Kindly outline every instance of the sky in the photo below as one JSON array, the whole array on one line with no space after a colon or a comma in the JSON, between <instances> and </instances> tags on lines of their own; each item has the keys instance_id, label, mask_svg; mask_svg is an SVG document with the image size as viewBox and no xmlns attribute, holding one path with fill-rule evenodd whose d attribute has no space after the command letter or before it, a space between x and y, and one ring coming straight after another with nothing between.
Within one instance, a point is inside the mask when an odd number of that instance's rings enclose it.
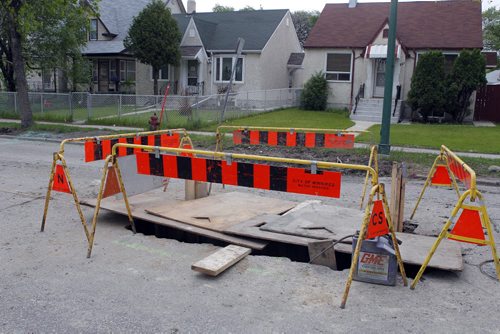
<instances>
[{"instance_id":1,"label":"sky","mask_svg":"<svg viewBox=\"0 0 500 334\"><path fill-rule=\"evenodd\" d=\"M304 10L310 11L314 10L321 11L326 3L347 3L349 0L327 0L329 1L321 0L196 0L197 12L210 12L215 4L234 7L237 10L242 8L248 5L256 9L260 8L262 6L263 9L290 9L291 11ZM495 6L495 7L500 8L500 0L483 0L483 10L487 8ZM386 2L383 0L360 0L357 2Z\"/></svg>"}]
</instances>

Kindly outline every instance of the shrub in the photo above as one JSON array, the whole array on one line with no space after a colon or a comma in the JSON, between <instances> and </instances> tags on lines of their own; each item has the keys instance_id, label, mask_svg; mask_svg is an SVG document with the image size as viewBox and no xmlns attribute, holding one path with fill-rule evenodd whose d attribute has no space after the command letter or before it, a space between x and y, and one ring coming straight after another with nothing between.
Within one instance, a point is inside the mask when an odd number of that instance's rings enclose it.
<instances>
[{"instance_id":1,"label":"shrub","mask_svg":"<svg viewBox=\"0 0 500 334\"><path fill-rule=\"evenodd\" d=\"M321 72L317 72L305 83L304 88L301 95L301 109L310 110L326 110L327 105L328 93L328 83L323 73Z\"/></svg>"},{"instance_id":2,"label":"shrub","mask_svg":"<svg viewBox=\"0 0 500 334\"><path fill-rule=\"evenodd\" d=\"M418 111L426 122L430 116L443 116L446 104L446 90L445 85L446 79L444 69L444 55L440 52L432 51L420 55L419 60L417 64L416 69L411 81L411 88L408 94L407 102L414 111Z\"/></svg>"},{"instance_id":3,"label":"shrub","mask_svg":"<svg viewBox=\"0 0 500 334\"><path fill-rule=\"evenodd\" d=\"M473 92L480 86L486 84L485 71L485 59L478 49L474 50L462 50L454 63L451 74L448 79L448 88L447 92L448 110L456 122L462 123L464 119L469 113L470 98Z\"/></svg>"}]
</instances>

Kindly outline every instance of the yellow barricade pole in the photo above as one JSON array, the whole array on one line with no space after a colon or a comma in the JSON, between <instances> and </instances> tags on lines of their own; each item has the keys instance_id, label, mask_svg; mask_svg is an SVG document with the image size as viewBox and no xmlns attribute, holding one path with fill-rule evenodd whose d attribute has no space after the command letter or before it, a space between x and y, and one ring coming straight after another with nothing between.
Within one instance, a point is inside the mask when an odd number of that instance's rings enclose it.
<instances>
[{"instance_id":1,"label":"yellow barricade pole","mask_svg":"<svg viewBox=\"0 0 500 334\"><path fill-rule=\"evenodd\" d=\"M380 196L383 202L384 211L386 212L386 220L388 225L395 251L398 264L403 281L404 286L407 286L407 279L402 258L400 252L398 243L396 237L395 232L390 213L390 211L386 196L384 184L378 184L373 186L368 199L368 205L366 206L362 225L359 234L358 242L357 242L355 250L352 256L352 260L342 300L340 307L344 310L354 275L355 269L358 264L359 255L361 251L362 243L367 234L368 226L370 222L370 218L374 204L374 199L375 195Z\"/></svg>"},{"instance_id":2,"label":"yellow barricade pole","mask_svg":"<svg viewBox=\"0 0 500 334\"><path fill-rule=\"evenodd\" d=\"M477 190L477 184L475 171L465 163L453 152L443 145L441 148L440 156L444 156L448 167L453 163L456 169L461 168L455 172L463 174L461 176L469 189L460 195L457 203L451 213L450 217L446 222L412 283L411 287L412 291L416 286L440 243L445 238L481 245L482 246L486 245L490 246L498 280L500 280L500 264L493 235L493 231L482 193ZM448 168L451 176L456 177L452 167ZM485 238L483 228L486 228L488 239ZM465 200L469 200L470 204L465 204ZM480 205L471 205L476 202ZM453 224L453 230L449 231ZM461 209L460 215L458 215Z\"/></svg>"},{"instance_id":3,"label":"yellow barricade pole","mask_svg":"<svg viewBox=\"0 0 500 334\"><path fill-rule=\"evenodd\" d=\"M108 140L141 136L155 135L182 132L183 136L181 139L181 144L185 141L192 145L192 142L184 128L179 128L177 129L170 129L133 133L129 133L96 137L84 137L64 139L61 143L58 152L53 153L53 160L51 168L44 206L44 210L41 225L41 232L44 232L47 218L50 199L56 174L56 168L59 164L61 166L65 177L68 183L68 190L72 195L88 242L92 244L95 231L91 233L89 232L85 218L73 183L64 156L64 151L66 143L83 142L97 139L102 140ZM135 226L130 214L130 219L133 232L136 233ZM123 184L120 180L120 188L124 189ZM107 166L105 170L107 174ZM104 177L108 175L105 173Z\"/></svg>"}]
</instances>

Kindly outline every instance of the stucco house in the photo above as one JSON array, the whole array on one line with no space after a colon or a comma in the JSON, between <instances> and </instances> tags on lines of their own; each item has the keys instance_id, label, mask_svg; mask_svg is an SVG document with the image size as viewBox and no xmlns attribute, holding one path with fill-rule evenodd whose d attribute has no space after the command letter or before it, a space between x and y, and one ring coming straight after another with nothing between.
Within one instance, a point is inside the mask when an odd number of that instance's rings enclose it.
<instances>
[{"instance_id":1,"label":"stucco house","mask_svg":"<svg viewBox=\"0 0 500 334\"><path fill-rule=\"evenodd\" d=\"M170 82L175 94L217 94L229 81L232 64L238 37L243 37L245 44L241 56L237 61L233 90L259 90L290 87L288 86L301 84L292 78L297 67L294 63L288 64L290 59L295 59L297 53L302 53L289 10L263 10L240 12L214 13L196 13L196 1L188 0L187 11L180 0L167 0L167 5L171 10L183 37L180 45L182 58L179 67L166 66L161 70L159 83L160 89ZM152 70L150 66L141 63L123 47L123 41L135 16L148 4L150 0L100 0L99 5L99 16L91 19L88 44L82 53L93 61L93 78L92 91L101 93L125 91L138 94L153 94Z\"/></svg>"},{"instance_id":2,"label":"stucco house","mask_svg":"<svg viewBox=\"0 0 500 334\"><path fill-rule=\"evenodd\" d=\"M388 18L390 10L390 3L361 3L351 0L350 3L336 4L326 4L317 22L304 45L305 50L304 69L300 73L304 82L313 74L318 71L324 72L329 83L330 93L328 101L330 106L352 108L356 105L356 96L360 97L354 118L380 122L384 89L388 34ZM429 1L399 2L396 42L393 96L400 90L400 100L404 102L410 89L411 80L420 54L430 50L441 50L445 57L445 69L449 70L461 50L483 48L481 4L478 0L452 0L450 1ZM392 107L396 110L400 110L401 102ZM397 122L398 111L392 119Z\"/></svg>"}]
</instances>

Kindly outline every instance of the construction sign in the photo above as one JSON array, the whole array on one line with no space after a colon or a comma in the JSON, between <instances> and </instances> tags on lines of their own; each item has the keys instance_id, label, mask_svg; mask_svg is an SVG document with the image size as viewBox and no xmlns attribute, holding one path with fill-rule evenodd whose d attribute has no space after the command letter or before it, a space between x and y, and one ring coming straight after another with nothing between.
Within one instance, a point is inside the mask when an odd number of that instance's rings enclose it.
<instances>
[{"instance_id":1,"label":"construction sign","mask_svg":"<svg viewBox=\"0 0 500 334\"><path fill-rule=\"evenodd\" d=\"M314 174L309 170L300 168L284 167L238 162L171 155L142 152L136 154L138 174L152 175L204 182L216 183L262 189L336 198L340 198L341 182L341 173L329 171L318 171Z\"/></svg>"},{"instance_id":2,"label":"construction sign","mask_svg":"<svg viewBox=\"0 0 500 334\"><path fill-rule=\"evenodd\" d=\"M433 175L431 179L431 184L435 186L450 186L452 185L452 181L448 172L447 166L443 165L437 165Z\"/></svg>"},{"instance_id":3,"label":"construction sign","mask_svg":"<svg viewBox=\"0 0 500 334\"><path fill-rule=\"evenodd\" d=\"M153 146L166 147L179 147L180 141L180 137L179 133L164 133L166 134L161 134L142 136L137 136L126 138L121 138L101 140L98 138L86 141L84 145L85 149L85 157L84 161L87 162L102 160L106 159L107 156L111 154L111 150L114 145L118 143L122 143ZM141 150L138 149L119 147L117 156L119 157L131 155Z\"/></svg>"},{"instance_id":4,"label":"construction sign","mask_svg":"<svg viewBox=\"0 0 500 334\"><path fill-rule=\"evenodd\" d=\"M71 193L70 187L63 166L57 163L56 167L53 181L52 186L52 190L60 192Z\"/></svg>"},{"instance_id":5,"label":"construction sign","mask_svg":"<svg viewBox=\"0 0 500 334\"><path fill-rule=\"evenodd\" d=\"M104 198L117 194L121 192L116 171L116 167L112 166L108 168L108 172L106 178L105 186L103 194L103 198Z\"/></svg>"},{"instance_id":6,"label":"construction sign","mask_svg":"<svg viewBox=\"0 0 500 334\"><path fill-rule=\"evenodd\" d=\"M354 147L355 138L354 134L339 133L333 134L328 133L296 132L288 131L290 132L250 130L235 130L233 133L233 142L236 146L237 144L278 146L318 148L338 148L349 149Z\"/></svg>"},{"instance_id":7,"label":"construction sign","mask_svg":"<svg viewBox=\"0 0 500 334\"><path fill-rule=\"evenodd\" d=\"M371 239L375 237L385 235L390 233L389 228L386 217L384 209L382 200L377 200L373 202L373 207L368 227L366 239Z\"/></svg>"},{"instance_id":8,"label":"construction sign","mask_svg":"<svg viewBox=\"0 0 500 334\"><path fill-rule=\"evenodd\" d=\"M459 197L457 204L454 207L449 218L444 225L438 237L434 243L415 278L410 289L414 289L424 272L433 255L444 238L483 246L487 245L490 246L495 267L498 279L500 280L500 261L498 256L494 239L492 225L486 207L482 193L477 188L476 174L474 170L460 159L456 154L442 144L440 154L436 159L431 171L435 170L434 176L439 172L435 166L444 168L448 176L447 166L452 173L453 181ZM460 194L456 185L455 178L461 181L468 189L462 194ZM422 197L431 174L430 172L428 178L421 193L411 217L412 218ZM446 166L441 166L438 162L446 161Z\"/></svg>"},{"instance_id":9,"label":"construction sign","mask_svg":"<svg viewBox=\"0 0 500 334\"><path fill-rule=\"evenodd\" d=\"M458 241L471 243L476 244L482 246L486 245L484 232L480 214L477 210L463 209L463 210L448 237L450 239Z\"/></svg>"}]
</instances>

